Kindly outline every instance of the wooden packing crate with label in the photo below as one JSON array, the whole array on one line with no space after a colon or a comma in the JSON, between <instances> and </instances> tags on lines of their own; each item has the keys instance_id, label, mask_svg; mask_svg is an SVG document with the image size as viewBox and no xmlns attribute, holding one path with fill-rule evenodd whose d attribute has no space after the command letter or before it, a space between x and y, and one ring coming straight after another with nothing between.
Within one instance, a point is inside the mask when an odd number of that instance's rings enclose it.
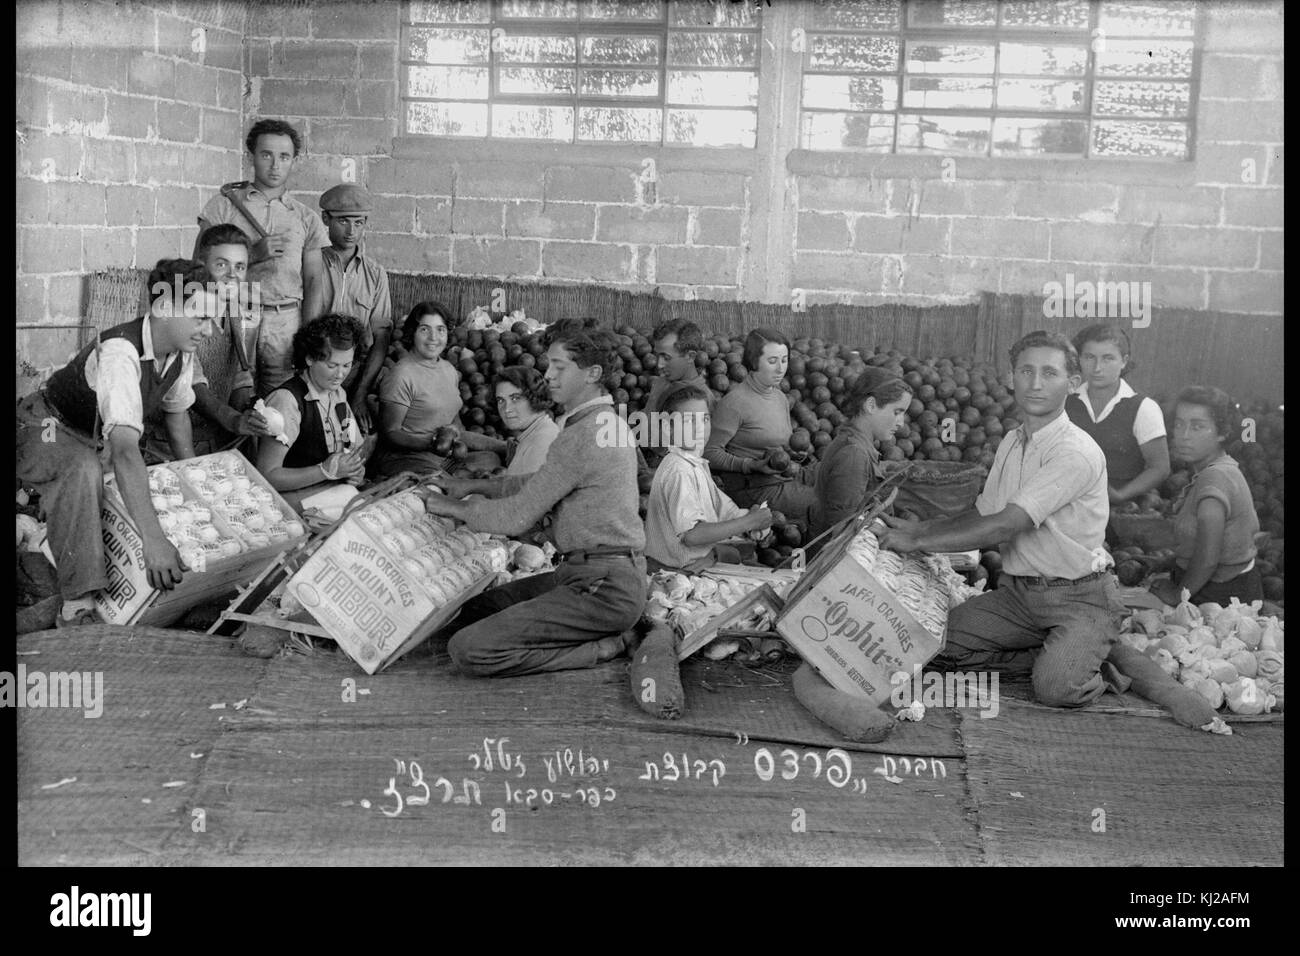
<instances>
[{"instance_id":1,"label":"wooden packing crate with label","mask_svg":"<svg viewBox=\"0 0 1300 956\"><path fill-rule=\"evenodd\" d=\"M417 578L403 566L402 559L359 516L385 502L377 502L350 514L308 559L290 581L287 589L368 675L381 671L451 620L465 602L491 585L498 578L495 572L483 574L446 604L436 603Z\"/></svg>"},{"instance_id":2,"label":"wooden packing crate with label","mask_svg":"<svg viewBox=\"0 0 1300 956\"><path fill-rule=\"evenodd\" d=\"M109 624L167 627L195 606L237 590L248 583L277 555L305 539L305 531L284 541L206 562L202 568L185 572L181 584L169 591L152 588L149 584L143 557L143 541L119 494L111 482L106 486L101 510L102 530L108 587L96 594L96 608ZM165 467L178 475L181 467L198 466L215 459L227 464L237 463L251 483L268 490L273 504L285 515L298 519L292 508L274 491L266 480L240 453L229 451L151 467L149 473ZM186 501L197 500L192 485L182 479L179 483ZM231 529L218 515L212 514L212 523L224 534L232 534Z\"/></svg>"},{"instance_id":3,"label":"wooden packing crate with label","mask_svg":"<svg viewBox=\"0 0 1300 956\"><path fill-rule=\"evenodd\" d=\"M776 620L777 631L835 688L878 705L889 700L893 687L890 677L900 671L912 676L914 666L923 666L939 652L942 642L916 619L897 596L887 589L847 551L850 543L892 500L892 494L887 501L858 515L833 537L785 599L783 610Z\"/></svg>"}]
</instances>

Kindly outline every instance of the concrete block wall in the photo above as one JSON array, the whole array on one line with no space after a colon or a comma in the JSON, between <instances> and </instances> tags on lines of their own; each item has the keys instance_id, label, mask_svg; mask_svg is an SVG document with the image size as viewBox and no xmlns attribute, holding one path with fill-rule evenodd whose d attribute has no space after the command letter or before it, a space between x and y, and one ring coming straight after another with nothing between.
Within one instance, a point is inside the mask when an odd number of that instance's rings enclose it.
<instances>
[{"instance_id":1,"label":"concrete block wall","mask_svg":"<svg viewBox=\"0 0 1300 956\"><path fill-rule=\"evenodd\" d=\"M393 144L399 133L398 65L401 6L395 3L342 3L292 10L272 7L253 9L246 38L249 53L250 114L288 118L305 131L308 152L296 175L295 196L314 205L322 191L341 181L362 181L377 198L366 240L368 249L393 271L440 272L562 282L593 282L632 289L658 288L666 295L735 300L743 277L750 157L718 170L717 156L691 156L689 150L666 151L598 146L562 147L522 144L441 141L429 145Z\"/></svg>"},{"instance_id":2,"label":"concrete block wall","mask_svg":"<svg viewBox=\"0 0 1300 956\"><path fill-rule=\"evenodd\" d=\"M925 158L791 153L787 177L798 208L791 283L806 290L808 301L929 303L967 300L979 290L1036 295L1071 271L1077 281L1149 281L1154 306L1260 314L1282 314L1283 80L1283 28L1281 3L1221 4L1206 4L1193 163L1018 161L929 157Z\"/></svg>"},{"instance_id":3,"label":"concrete block wall","mask_svg":"<svg viewBox=\"0 0 1300 956\"><path fill-rule=\"evenodd\" d=\"M85 273L112 267L148 267L159 259L192 252L197 212L223 182L241 177L243 87L242 54L244 7L229 3L58 2L37 0L19 4L16 11L17 217L16 323L75 326L86 311ZM65 362L77 343L76 329L18 330L19 388L34 370Z\"/></svg>"},{"instance_id":4,"label":"concrete block wall","mask_svg":"<svg viewBox=\"0 0 1300 956\"><path fill-rule=\"evenodd\" d=\"M247 175L241 136L256 117L286 117L306 134L294 194L314 206L322 190L342 181L364 182L378 198L367 245L392 271L443 272L553 282L592 282L678 297L928 304L973 300L981 292L1034 293L1071 271L1077 279L1151 281L1154 305L1258 314L1282 313L1282 4L1207 4L1193 163L1027 161L810 152L782 147L794 124L783 120L753 151L403 139L398 85L401 5L388 0L249 5L225 2L36 2L19 5L17 81L18 130L18 322L75 322L85 307L83 274L110 266L139 266L192 247L195 214L221 183ZM32 365L66 359L75 331L20 334L18 354ZM204 29L204 50L194 50L194 30Z\"/></svg>"}]
</instances>

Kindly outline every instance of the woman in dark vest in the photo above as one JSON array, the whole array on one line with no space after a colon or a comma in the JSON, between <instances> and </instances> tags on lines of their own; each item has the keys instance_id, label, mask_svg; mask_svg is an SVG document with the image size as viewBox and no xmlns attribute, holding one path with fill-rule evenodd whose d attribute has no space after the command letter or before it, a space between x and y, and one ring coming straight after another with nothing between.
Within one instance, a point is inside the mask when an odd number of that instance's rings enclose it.
<instances>
[{"instance_id":1,"label":"woman in dark vest","mask_svg":"<svg viewBox=\"0 0 1300 956\"><path fill-rule=\"evenodd\" d=\"M1070 420L1093 438L1105 453L1109 487L1109 500L1112 507L1131 501L1146 492L1158 488L1171 473L1170 458L1163 415L1155 401L1136 392L1123 377L1134 370L1128 337L1120 327L1099 324L1087 327L1072 341L1079 354L1084 382L1078 392L1068 397L1065 408Z\"/></svg>"},{"instance_id":2,"label":"woman in dark vest","mask_svg":"<svg viewBox=\"0 0 1300 956\"><path fill-rule=\"evenodd\" d=\"M259 441L257 468L288 503L301 511L301 501L330 486L342 483L360 485L364 479L365 460L360 433L342 385L352 367L356 346L364 331L354 318L331 313L304 324L293 336L293 361L297 374L267 396L266 406L284 420L282 430ZM279 424L275 415L268 415L273 433Z\"/></svg>"}]
</instances>

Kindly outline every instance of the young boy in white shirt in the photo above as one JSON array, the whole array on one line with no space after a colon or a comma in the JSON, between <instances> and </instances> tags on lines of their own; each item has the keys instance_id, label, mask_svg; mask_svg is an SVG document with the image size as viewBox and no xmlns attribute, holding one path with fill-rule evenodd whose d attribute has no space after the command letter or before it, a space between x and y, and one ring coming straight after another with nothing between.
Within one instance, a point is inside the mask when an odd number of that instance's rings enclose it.
<instances>
[{"instance_id":1,"label":"young boy in white shirt","mask_svg":"<svg viewBox=\"0 0 1300 956\"><path fill-rule=\"evenodd\" d=\"M710 433L709 394L694 384L680 384L672 386L665 394L658 411L669 449L655 474L647 502L646 525L647 570L669 569L696 572L719 562L740 563L739 550L722 542L771 527L773 514L767 507L741 508L719 489L702 454Z\"/></svg>"}]
</instances>

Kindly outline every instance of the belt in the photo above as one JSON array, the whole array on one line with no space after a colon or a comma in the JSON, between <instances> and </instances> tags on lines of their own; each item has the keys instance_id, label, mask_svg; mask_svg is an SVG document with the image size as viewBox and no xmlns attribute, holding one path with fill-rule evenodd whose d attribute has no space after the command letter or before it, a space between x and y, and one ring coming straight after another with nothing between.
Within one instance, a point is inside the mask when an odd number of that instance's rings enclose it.
<instances>
[{"instance_id":1,"label":"belt","mask_svg":"<svg viewBox=\"0 0 1300 956\"><path fill-rule=\"evenodd\" d=\"M260 305L261 311L273 311L280 312L298 308L301 303L291 300L289 301L272 304L264 303Z\"/></svg>"},{"instance_id":2,"label":"belt","mask_svg":"<svg viewBox=\"0 0 1300 956\"><path fill-rule=\"evenodd\" d=\"M1077 579L1070 579L1051 577L1045 577L1013 575L1006 576L1032 585L1052 587L1062 587L1083 584L1101 579L1111 572L1108 571L1098 571Z\"/></svg>"},{"instance_id":3,"label":"belt","mask_svg":"<svg viewBox=\"0 0 1300 956\"><path fill-rule=\"evenodd\" d=\"M622 549L607 549L575 550L557 555L557 562L582 563L594 558L611 557L625 557L634 558L642 553L634 549L626 548Z\"/></svg>"}]
</instances>

